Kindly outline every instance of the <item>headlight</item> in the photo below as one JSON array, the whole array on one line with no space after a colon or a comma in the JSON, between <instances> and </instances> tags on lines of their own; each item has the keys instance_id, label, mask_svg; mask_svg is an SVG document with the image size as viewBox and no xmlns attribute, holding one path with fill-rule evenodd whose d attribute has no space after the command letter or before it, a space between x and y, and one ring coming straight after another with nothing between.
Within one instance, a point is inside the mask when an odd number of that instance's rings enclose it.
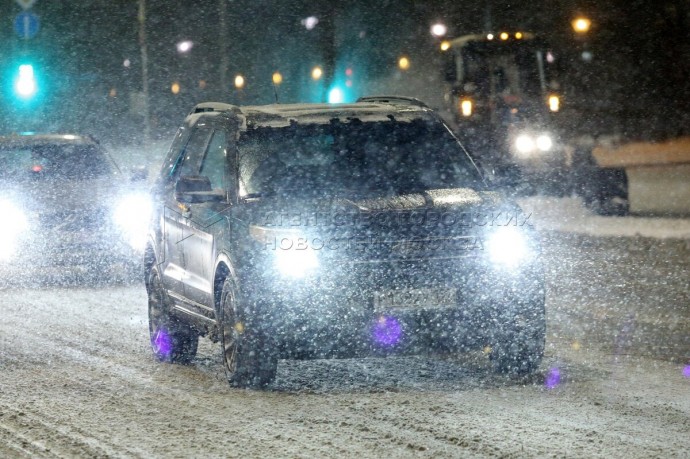
<instances>
[{"instance_id":1,"label":"headlight","mask_svg":"<svg viewBox=\"0 0 690 459\"><path fill-rule=\"evenodd\" d=\"M532 152L535 148L535 141L531 136L526 134L522 134L517 137L515 141L515 147L518 153L523 154L527 154Z\"/></svg>"},{"instance_id":2,"label":"headlight","mask_svg":"<svg viewBox=\"0 0 690 459\"><path fill-rule=\"evenodd\" d=\"M463 117L468 117L472 116L473 112L473 104L472 100L468 99L463 99L460 103L460 107Z\"/></svg>"},{"instance_id":3,"label":"headlight","mask_svg":"<svg viewBox=\"0 0 690 459\"><path fill-rule=\"evenodd\" d=\"M138 250L143 250L146 242L146 236L152 212L152 204L149 196L142 194L134 194L125 197L120 201L115 209L114 216L114 220L131 246Z\"/></svg>"},{"instance_id":4,"label":"headlight","mask_svg":"<svg viewBox=\"0 0 690 459\"><path fill-rule=\"evenodd\" d=\"M296 278L301 278L306 276L318 268L319 262L316 249L310 246L309 239L295 230L266 228L261 226L251 225L249 228L249 233L252 238L262 244L267 251L271 252L275 266L282 276Z\"/></svg>"},{"instance_id":5,"label":"headlight","mask_svg":"<svg viewBox=\"0 0 690 459\"><path fill-rule=\"evenodd\" d=\"M543 152L550 151L553 146L553 141L551 137L547 134L543 134L539 136L538 135L536 142L537 148Z\"/></svg>"},{"instance_id":6,"label":"headlight","mask_svg":"<svg viewBox=\"0 0 690 459\"><path fill-rule=\"evenodd\" d=\"M548 103L550 111L554 112L558 112L560 109L560 97L557 95L550 95L548 99Z\"/></svg>"},{"instance_id":7,"label":"headlight","mask_svg":"<svg viewBox=\"0 0 690 459\"><path fill-rule=\"evenodd\" d=\"M553 139L549 134L546 133L535 136L528 134L521 134L516 137L514 145L517 154L525 158L536 151L547 152L553 148Z\"/></svg>"},{"instance_id":8,"label":"headlight","mask_svg":"<svg viewBox=\"0 0 690 459\"><path fill-rule=\"evenodd\" d=\"M27 230L29 226L25 213L17 206L11 202L6 200L0 200L0 212L3 222L0 226L0 260L9 260L15 254L17 247L17 240L18 236Z\"/></svg>"},{"instance_id":9,"label":"headlight","mask_svg":"<svg viewBox=\"0 0 690 459\"><path fill-rule=\"evenodd\" d=\"M305 248L295 247L288 249L284 249L277 247L275 255L275 264L281 274L287 277L301 278L314 271L319 265L318 258L314 249L306 247Z\"/></svg>"},{"instance_id":10,"label":"headlight","mask_svg":"<svg viewBox=\"0 0 690 459\"><path fill-rule=\"evenodd\" d=\"M486 243L488 252L489 259L494 265L511 269L515 268L526 261L531 257L531 249L527 238L523 232L518 228L514 227L501 227L489 236Z\"/></svg>"}]
</instances>

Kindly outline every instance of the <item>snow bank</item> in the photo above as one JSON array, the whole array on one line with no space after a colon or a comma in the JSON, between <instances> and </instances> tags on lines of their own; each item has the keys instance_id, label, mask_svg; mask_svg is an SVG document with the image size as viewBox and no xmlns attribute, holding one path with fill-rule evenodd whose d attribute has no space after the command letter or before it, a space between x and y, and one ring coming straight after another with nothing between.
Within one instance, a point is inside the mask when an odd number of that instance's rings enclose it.
<instances>
[{"instance_id":1,"label":"snow bank","mask_svg":"<svg viewBox=\"0 0 690 459\"><path fill-rule=\"evenodd\" d=\"M684 218L658 218L637 216L617 217L607 217L595 215L583 206L579 198L530 197L519 200L520 205L531 217L533 223L541 230L567 232L600 236L613 236L630 237L639 236L664 239L671 238L690 239L690 219Z\"/></svg>"}]
</instances>

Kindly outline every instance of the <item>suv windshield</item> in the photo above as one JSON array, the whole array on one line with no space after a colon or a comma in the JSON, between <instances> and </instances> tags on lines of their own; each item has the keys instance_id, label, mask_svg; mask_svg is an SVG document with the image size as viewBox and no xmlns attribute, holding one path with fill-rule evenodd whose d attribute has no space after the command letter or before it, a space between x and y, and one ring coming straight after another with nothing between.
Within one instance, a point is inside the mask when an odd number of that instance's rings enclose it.
<instances>
[{"instance_id":1,"label":"suv windshield","mask_svg":"<svg viewBox=\"0 0 690 459\"><path fill-rule=\"evenodd\" d=\"M469 187L477 189L484 187L481 177L473 164L455 138L438 122L418 119L406 122L393 120L369 122L352 119L348 123L334 122L327 124L296 124L286 127L263 127L250 130L242 134L239 143L240 183L242 196L277 194L285 195L322 194L346 195L354 193L372 195L392 195L432 189Z\"/></svg>"},{"instance_id":2,"label":"suv windshield","mask_svg":"<svg viewBox=\"0 0 690 459\"><path fill-rule=\"evenodd\" d=\"M111 174L113 170L107 158L96 145L50 144L42 144L40 145L24 145L0 146L0 180L20 181L28 179L75 180L85 180L97 178Z\"/></svg>"}]
</instances>

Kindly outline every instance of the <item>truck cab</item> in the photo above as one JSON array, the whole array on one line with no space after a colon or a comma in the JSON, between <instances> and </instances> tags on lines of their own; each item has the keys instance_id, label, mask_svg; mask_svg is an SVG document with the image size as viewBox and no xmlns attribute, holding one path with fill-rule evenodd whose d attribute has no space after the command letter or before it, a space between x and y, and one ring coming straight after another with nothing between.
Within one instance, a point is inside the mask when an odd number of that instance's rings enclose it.
<instances>
[{"instance_id":1,"label":"truck cab","mask_svg":"<svg viewBox=\"0 0 690 459\"><path fill-rule=\"evenodd\" d=\"M545 192L555 191L569 162L569 153L557 126L561 102L560 87L555 77L554 55L543 40L528 32L502 32L494 34L467 35L451 40L445 54L444 77L446 84L445 98L453 127L484 169L509 188Z\"/></svg>"}]
</instances>

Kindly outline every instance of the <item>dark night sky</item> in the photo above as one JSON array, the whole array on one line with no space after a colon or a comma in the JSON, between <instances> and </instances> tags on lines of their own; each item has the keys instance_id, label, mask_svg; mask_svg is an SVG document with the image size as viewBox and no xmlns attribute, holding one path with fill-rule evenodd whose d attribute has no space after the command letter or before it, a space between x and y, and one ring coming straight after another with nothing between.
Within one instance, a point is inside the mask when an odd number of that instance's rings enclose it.
<instances>
[{"instance_id":1,"label":"dark night sky","mask_svg":"<svg viewBox=\"0 0 690 459\"><path fill-rule=\"evenodd\" d=\"M272 103L270 75L277 68L286 76L281 95L286 100L304 100L307 69L323 60L329 41L322 25L308 32L299 21L312 13L322 18L331 11L334 17L337 60L353 65L362 77L375 78L390 70L400 52L423 57L436 50L428 31L432 20L443 19L455 35L483 31L488 22L487 10L491 11L491 23L496 30L504 27L535 31L547 37L564 58L562 79L594 130L606 131L608 122L628 123L632 132L636 118L659 119L660 129L681 130L688 112L690 60L687 1L675 0L650 1L632 0L506 2L493 0L487 9L487 2L387 0L344 0L339 2L284 0L228 0L228 41L230 85L236 72L245 75L249 83L241 98L232 88L219 88L218 1L148 0L148 37L151 60L151 89L155 117L163 127L176 124L195 102L212 98L249 103ZM64 123L78 126L98 124L100 131L130 129L141 121L129 112L129 92L140 90L140 63L137 36L137 1L88 0L75 2L38 1L33 9L41 18L43 28L35 39L24 41L17 38L10 23L20 9L12 0L3 0L0 7L5 26L0 31L0 39L6 44L0 51L5 81L19 59L31 59L41 69L46 90L41 104L15 118L30 124L57 127ZM591 17L595 25L586 43L575 38L568 23L579 11ZM173 45L183 37L195 41L195 46L188 57L178 56ZM4 112L15 111L5 83L1 100ZM578 57L584 45L594 53L593 61L585 64ZM176 97L168 90L174 79L180 82L184 91ZM117 88L117 98L107 97L111 88ZM122 64L128 57L133 64L127 70ZM207 81L206 89L199 89L198 80Z\"/></svg>"}]
</instances>

